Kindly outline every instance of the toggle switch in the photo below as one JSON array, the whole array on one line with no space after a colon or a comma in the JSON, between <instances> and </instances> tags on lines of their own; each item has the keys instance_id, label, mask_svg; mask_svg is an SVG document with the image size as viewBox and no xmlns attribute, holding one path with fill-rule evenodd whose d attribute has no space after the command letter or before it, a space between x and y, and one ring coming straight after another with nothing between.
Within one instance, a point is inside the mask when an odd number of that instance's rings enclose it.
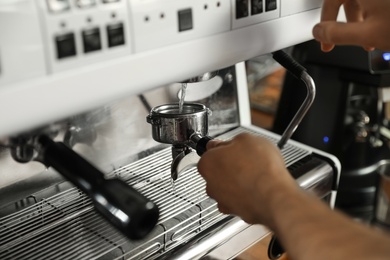
<instances>
[{"instance_id":1,"label":"toggle switch","mask_svg":"<svg viewBox=\"0 0 390 260\"><path fill-rule=\"evenodd\" d=\"M116 24L108 25L107 28L108 45L109 47L113 47L121 45L124 45L125 43L124 27L122 23L120 23Z\"/></svg>"},{"instance_id":2,"label":"toggle switch","mask_svg":"<svg viewBox=\"0 0 390 260\"><path fill-rule=\"evenodd\" d=\"M82 33L84 52L86 53L99 50L101 49L101 41L100 32L99 28L91 28L93 29L88 29L83 31Z\"/></svg>"},{"instance_id":3,"label":"toggle switch","mask_svg":"<svg viewBox=\"0 0 390 260\"><path fill-rule=\"evenodd\" d=\"M236 0L236 19L238 19L246 17L249 15L249 5L248 0Z\"/></svg>"},{"instance_id":4,"label":"toggle switch","mask_svg":"<svg viewBox=\"0 0 390 260\"><path fill-rule=\"evenodd\" d=\"M275 0L266 0L266 6L265 8L267 12L269 11L276 10L277 8L277 1Z\"/></svg>"},{"instance_id":5,"label":"toggle switch","mask_svg":"<svg viewBox=\"0 0 390 260\"><path fill-rule=\"evenodd\" d=\"M185 31L187 30L191 30L193 27L192 11L189 7L189 9L181 10L178 13L179 32Z\"/></svg>"},{"instance_id":6,"label":"toggle switch","mask_svg":"<svg viewBox=\"0 0 390 260\"><path fill-rule=\"evenodd\" d=\"M76 55L76 51L75 38L74 33L67 33L65 34L59 35L55 37L55 40L57 52L57 58L60 59L68 57L75 56Z\"/></svg>"},{"instance_id":7,"label":"toggle switch","mask_svg":"<svg viewBox=\"0 0 390 260\"><path fill-rule=\"evenodd\" d=\"M259 14L263 12L263 0L251 0L251 15L254 15Z\"/></svg>"}]
</instances>

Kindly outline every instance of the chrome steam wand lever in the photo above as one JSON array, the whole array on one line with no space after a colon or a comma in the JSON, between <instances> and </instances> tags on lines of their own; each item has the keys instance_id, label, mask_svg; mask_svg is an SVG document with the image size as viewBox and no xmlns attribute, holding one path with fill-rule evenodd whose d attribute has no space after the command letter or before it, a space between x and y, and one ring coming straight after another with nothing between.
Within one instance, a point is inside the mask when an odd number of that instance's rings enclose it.
<instances>
[{"instance_id":1,"label":"chrome steam wand lever","mask_svg":"<svg viewBox=\"0 0 390 260\"><path fill-rule=\"evenodd\" d=\"M282 135L280 140L277 145L281 150L287 142L291 137L304 117L314 101L316 92L314 80L311 77L307 72L306 69L285 52L280 50L273 53L273 58L289 72L295 77L300 80L306 85L307 89L307 94L304 101L287 127Z\"/></svg>"}]
</instances>

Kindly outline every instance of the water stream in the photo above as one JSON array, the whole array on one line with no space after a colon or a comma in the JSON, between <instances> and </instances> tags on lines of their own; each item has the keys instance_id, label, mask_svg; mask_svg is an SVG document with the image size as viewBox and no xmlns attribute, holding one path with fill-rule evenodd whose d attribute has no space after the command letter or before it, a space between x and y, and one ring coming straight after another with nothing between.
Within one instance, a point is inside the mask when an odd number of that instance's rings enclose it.
<instances>
[{"instance_id":1,"label":"water stream","mask_svg":"<svg viewBox=\"0 0 390 260\"><path fill-rule=\"evenodd\" d=\"M183 109L183 107L185 99L187 87L187 83L182 83L181 88L181 96L179 100L179 113L182 113Z\"/></svg>"}]
</instances>

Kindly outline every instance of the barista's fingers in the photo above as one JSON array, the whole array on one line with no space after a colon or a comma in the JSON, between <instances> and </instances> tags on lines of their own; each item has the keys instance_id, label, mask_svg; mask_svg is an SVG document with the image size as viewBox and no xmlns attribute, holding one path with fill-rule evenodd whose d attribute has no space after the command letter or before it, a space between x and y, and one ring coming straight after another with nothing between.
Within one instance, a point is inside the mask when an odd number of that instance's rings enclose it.
<instances>
[{"instance_id":1,"label":"barista's fingers","mask_svg":"<svg viewBox=\"0 0 390 260\"><path fill-rule=\"evenodd\" d=\"M335 45L333 44L321 43L321 50L324 52L329 52L334 49Z\"/></svg>"},{"instance_id":2,"label":"barista's fingers","mask_svg":"<svg viewBox=\"0 0 390 260\"><path fill-rule=\"evenodd\" d=\"M207 150L208 150L212 149L216 147L220 144L224 142L222 140L212 139L214 140L210 140L209 143L208 141L206 146Z\"/></svg>"},{"instance_id":3,"label":"barista's fingers","mask_svg":"<svg viewBox=\"0 0 390 260\"><path fill-rule=\"evenodd\" d=\"M212 149L217 147L226 145L230 143L230 141L225 141L214 139L212 140L211 140L207 143L206 148L208 150Z\"/></svg>"},{"instance_id":4,"label":"barista's fingers","mask_svg":"<svg viewBox=\"0 0 390 260\"><path fill-rule=\"evenodd\" d=\"M206 194L211 198L215 200L214 190L212 189L208 183L206 183Z\"/></svg>"},{"instance_id":5,"label":"barista's fingers","mask_svg":"<svg viewBox=\"0 0 390 260\"><path fill-rule=\"evenodd\" d=\"M344 3L344 9L346 17L348 22L354 22L363 21L363 13L360 7L358 2L355 0L349 0Z\"/></svg>"},{"instance_id":6,"label":"barista's fingers","mask_svg":"<svg viewBox=\"0 0 390 260\"><path fill-rule=\"evenodd\" d=\"M365 31L365 27L364 23L357 22L353 23L346 23L332 22L322 22L316 25L313 29L313 35L316 40L324 44L337 45L350 45L370 46L372 45L367 37L367 34L361 32Z\"/></svg>"},{"instance_id":7,"label":"barista's fingers","mask_svg":"<svg viewBox=\"0 0 390 260\"><path fill-rule=\"evenodd\" d=\"M321 17L321 22L326 21L336 21L340 8L344 1L342 0L324 0L322 8Z\"/></svg>"},{"instance_id":8,"label":"barista's fingers","mask_svg":"<svg viewBox=\"0 0 390 260\"><path fill-rule=\"evenodd\" d=\"M231 214L231 211L226 207L220 203L218 203L218 208L221 213L226 214Z\"/></svg>"},{"instance_id":9,"label":"barista's fingers","mask_svg":"<svg viewBox=\"0 0 390 260\"><path fill-rule=\"evenodd\" d=\"M336 21L340 8L343 3L343 0L324 0L322 8L321 18L321 22L328 21ZM321 43L321 47L322 51L327 52L331 51L333 49L335 45L331 43L327 43L320 41ZM314 34L314 28L313 30L313 36Z\"/></svg>"}]
</instances>

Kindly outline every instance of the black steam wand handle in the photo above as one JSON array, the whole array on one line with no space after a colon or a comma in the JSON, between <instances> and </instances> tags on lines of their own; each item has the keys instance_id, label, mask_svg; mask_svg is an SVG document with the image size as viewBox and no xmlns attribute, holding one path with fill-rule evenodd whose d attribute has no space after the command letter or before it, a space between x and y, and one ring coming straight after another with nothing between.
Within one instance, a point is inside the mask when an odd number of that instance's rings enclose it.
<instances>
[{"instance_id":1,"label":"black steam wand handle","mask_svg":"<svg viewBox=\"0 0 390 260\"><path fill-rule=\"evenodd\" d=\"M45 135L37 137L37 143L40 148L40 160L48 166L52 167L88 195L91 199L97 211L122 233L131 239L140 239L145 237L155 226L159 217L159 211L156 205L144 196L121 180L116 178L112 179L105 179L104 174L75 152L64 144L60 142L55 142Z\"/></svg>"}]
</instances>

